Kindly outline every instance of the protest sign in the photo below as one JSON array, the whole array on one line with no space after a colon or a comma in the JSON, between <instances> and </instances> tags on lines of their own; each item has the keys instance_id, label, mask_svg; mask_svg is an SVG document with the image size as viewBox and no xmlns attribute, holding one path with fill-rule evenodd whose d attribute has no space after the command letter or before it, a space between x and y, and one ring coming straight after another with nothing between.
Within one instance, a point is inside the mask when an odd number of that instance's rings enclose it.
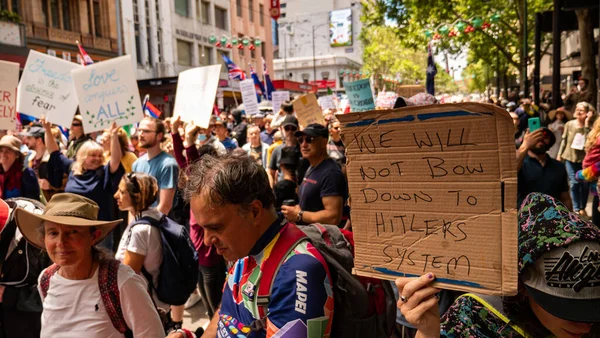
<instances>
[{"instance_id":1,"label":"protest sign","mask_svg":"<svg viewBox=\"0 0 600 338\"><path fill-rule=\"evenodd\" d=\"M320 97L318 99L319 104L323 110L330 109L336 109L336 107L334 101L333 95L328 95Z\"/></svg>"},{"instance_id":2,"label":"protest sign","mask_svg":"<svg viewBox=\"0 0 600 338\"><path fill-rule=\"evenodd\" d=\"M109 128L115 121L119 127L139 122L143 117L139 93L130 55L127 55L76 69L71 71L73 78L78 99L85 132L89 133Z\"/></svg>"},{"instance_id":3,"label":"protest sign","mask_svg":"<svg viewBox=\"0 0 600 338\"><path fill-rule=\"evenodd\" d=\"M290 95L289 91L276 91L271 93L272 97L273 109L273 113L276 114L279 112L282 103L289 100L290 99Z\"/></svg>"},{"instance_id":4,"label":"protest sign","mask_svg":"<svg viewBox=\"0 0 600 338\"><path fill-rule=\"evenodd\" d=\"M318 123L322 125L326 125L322 112L321 108L318 103L316 96L312 93L308 93L299 97L292 102L299 124L303 127L310 125L308 124Z\"/></svg>"},{"instance_id":5,"label":"protest sign","mask_svg":"<svg viewBox=\"0 0 600 338\"><path fill-rule=\"evenodd\" d=\"M240 81L240 89L244 106L244 110L247 115L254 115L259 112L257 96L254 81L251 79Z\"/></svg>"},{"instance_id":6,"label":"protest sign","mask_svg":"<svg viewBox=\"0 0 600 338\"><path fill-rule=\"evenodd\" d=\"M70 71L83 67L75 63L69 62L31 49L18 87L17 111L38 118L44 115L49 122L65 127L70 127L74 115L77 109L78 103L72 76Z\"/></svg>"},{"instance_id":7,"label":"protest sign","mask_svg":"<svg viewBox=\"0 0 600 338\"><path fill-rule=\"evenodd\" d=\"M202 128L208 128L214 107L215 98L217 91L221 68L221 64L209 66L193 68L179 73L174 110L174 114L180 116L183 121L189 122L193 121L194 124Z\"/></svg>"},{"instance_id":8,"label":"protest sign","mask_svg":"<svg viewBox=\"0 0 600 338\"><path fill-rule=\"evenodd\" d=\"M370 79L363 79L358 81L350 82L344 82L344 86L351 108L351 112L359 112L371 110L375 109L375 106L373 98L373 93L371 88Z\"/></svg>"},{"instance_id":9,"label":"protest sign","mask_svg":"<svg viewBox=\"0 0 600 338\"><path fill-rule=\"evenodd\" d=\"M399 276L413 277L428 272L435 272L437 287L495 295L514 295L517 291L517 176L512 121L507 112L493 105L466 103L403 108L392 110L346 114L337 116L341 123L348 161L347 166L355 247L355 274L391 280Z\"/></svg>"},{"instance_id":10,"label":"protest sign","mask_svg":"<svg viewBox=\"0 0 600 338\"><path fill-rule=\"evenodd\" d=\"M0 61L0 81L0 129L5 130L13 130L16 126L16 114L17 88L19 76L19 64L17 63L5 61Z\"/></svg>"},{"instance_id":11,"label":"protest sign","mask_svg":"<svg viewBox=\"0 0 600 338\"><path fill-rule=\"evenodd\" d=\"M394 92L388 92L382 91L378 93L376 101L376 108L379 109L391 109L394 107L396 100L399 96Z\"/></svg>"}]
</instances>

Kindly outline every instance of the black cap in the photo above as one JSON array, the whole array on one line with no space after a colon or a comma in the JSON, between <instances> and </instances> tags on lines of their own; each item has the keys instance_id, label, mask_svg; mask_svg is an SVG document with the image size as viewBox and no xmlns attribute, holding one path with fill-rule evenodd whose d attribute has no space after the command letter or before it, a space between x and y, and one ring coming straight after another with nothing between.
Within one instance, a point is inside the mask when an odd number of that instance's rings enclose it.
<instances>
[{"instance_id":1,"label":"black cap","mask_svg":"<svg viewBox=\"0 0 600 338\"><path fill-rule=\"evenodd\" d=\"M45 133L45 129L41 127L33 126L26 131L21 134L26 137L31 137L40 138L44 137Z\"/></svg>"},{"instance_id":2,"label":"black cap","mask_svg":"<svg viewBox=\"0 0 600 338\"><path fill-rule=\"evenodd\" d=\"M327 127L317 123L312 123L314 124L310 124L305 128L301 131L297 131L294 136L298 137L304 135L315 137L321 137L328 138L329 136L329 132L327 128Z\"/></svg>"},{"instance_id":3,"label":"black cap","mask_svg":"<svg viewBox=\"0 0 600 338\"><path fill-rule=\"evenodd\" d=\"M297 128L298 128L298 120L292 115L287 115L284 119L282 123L281 122L281 127L284 127L289 125L294 126Z\"/></svg>"}]
</instances>

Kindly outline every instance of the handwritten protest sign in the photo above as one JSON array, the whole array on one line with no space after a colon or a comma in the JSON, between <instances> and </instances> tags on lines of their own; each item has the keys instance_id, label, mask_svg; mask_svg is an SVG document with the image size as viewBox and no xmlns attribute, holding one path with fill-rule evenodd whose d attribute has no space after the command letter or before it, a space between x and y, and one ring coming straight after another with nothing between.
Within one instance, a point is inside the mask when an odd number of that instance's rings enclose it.
<instances>
[{"instance_id":1,"label":"handwritten protest sign","mask_svg":"<svg viewBox=\"0 0 600 338\"><path fill-rule=\"evenodd\" d=\"M399 276L417 276L427 272L435 273L438 287L497 295L508 295L517 293L517 221L516 212L517 178L512 121L507 112L492 105L466 103L403 108L389 111L376 111L339 115L347 151L347 166L355 247L355 274L393 280Z\"/></svg>"},{"instance_id":2,"label":"handwritten protest sign","mask_svg":"<svg viewBox=\"0 0 600 338\"><path fill-rule=\"evenodd\" d=\"M198 126L202 128L209 128L210 118L213 111L215 98L217 91L221 65L215 65L190 69L179 73L174 110L175 114L180 116L183 121L190 122L192 121Z\"/></svg>"},{"instance_id":3,"label":"handwritten protest sign","mask_svg":"<svg viewBox=\"0 0 600 338\"><path fill-rule=\"evenodd\" d=\"M377 109L391 109L393 108L395 103L398 96L395 92L386 92L382 91L378 93L376 101L376 105Z\"/></svg>"},{"instance_id":4,"label":"handwritten protest sign","mask_svg":"<svg viewBox=\"0 0 600 338\"><path fill-rule=\"evenodd\" d=\"M289 100L290 99L290 95L289 91L276 91L271 93L272 97L273 109L273 113L277 114L279 111L282 103Z\"/></svg>"},{"instance_id":5,"label":"handwritten protest sign","mask_svg":"<svg viewBox=\"0 0 600 338\"><path fill-rule=\"evenodd\" d=\"M13 130L16 126L16 96L19 74L19 65L20 64L6 61L0 61L0 129L5 130Z\"/></svg>"},{"instance_id":6,"label":"handwritten protest sign","mask_svg":"<svg viewBox=\"0 0 600 338\"><path fill-rule=\"evenodd\" d=\"M362 79L362 80L351 82L344 82L344 87L346 90L347 95L351 108L351 112L359 112L371 110L375 109L375 106L370 81L369 79Z\"/></svg>"},{"instance_id":7,"label":"handwritten protest sign","mask_svg":"<svg viewBox=\"0 0 600 338\"><path fill-rule=\"evenodd\" d=\"M240 90L242 95L242 99L244 104L244 108L246 115L254 115L259 113L258 101L255 87L253 79L247 79L249 80L240 81Z\"/></svg>"},{"instance_id":8,"label":"handwritten protest sign","mask_svg":"<svg viewBox=\"0 0 600 338\"><path fill-rule=\"evenodd\" d=\"M326 125L322 112L316 97L314 93L309 93L301 96L292 102L299 124L304 127L308 126L309 124L318 123L322 125Z\"/></svg>"},{"instance_id":9,"label":"handwritten protest sign","mask_svg":"<svg viewBox=\"0 0 600 338\"><path fill-rule=\"evenodd\" d=\"M320 97L318 99L319 104L323 110L330 109L336 109L336 107L334 101L333 95L328 95Z\"/></svg>"},{"instance_id":10,"label":"handwritten protest sign","mask_svg":"<svg viewBox=\"0 0 600 338\"><path fill-rule=\"evenodd\" d=\"M85 132L89 133L109 128L114 121L120 126L128 125L139 122L143 117L139 93L130 54L77 69L71 71L74 81Z\"/></svg>"},{"instance_id":11,"label":"handwritten protest sign","mask_svg":"<svg viewBox=\"0 0 600 338\"><path fill-rule=\"evenodd\" d=\"M48 121L61 126L70 127L74 115L77 109L78 103L72 76L70 70L82 68L78 64L70 62L32 50L31 49L18 87L17 111L38 118L45 114Z\"/></svg>"}]
</instances>

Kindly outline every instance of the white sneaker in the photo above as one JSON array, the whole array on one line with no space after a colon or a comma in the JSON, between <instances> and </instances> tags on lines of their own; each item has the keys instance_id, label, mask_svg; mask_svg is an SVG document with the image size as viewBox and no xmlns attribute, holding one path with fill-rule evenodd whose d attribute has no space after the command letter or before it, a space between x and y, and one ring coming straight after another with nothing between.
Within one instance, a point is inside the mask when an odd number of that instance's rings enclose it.
<instances>
[{"instance_id":1,"label":"white sneaker","mask_svg":"<svg viewBox=\"0 0 600 338\"><path fill-rule=\"evenodd\" d=\"M195 306L201 299L201 297L198 291L196 289L190 296L184 305L184 309L186 309L186 310Z\"/></svg>"}]
</instances>

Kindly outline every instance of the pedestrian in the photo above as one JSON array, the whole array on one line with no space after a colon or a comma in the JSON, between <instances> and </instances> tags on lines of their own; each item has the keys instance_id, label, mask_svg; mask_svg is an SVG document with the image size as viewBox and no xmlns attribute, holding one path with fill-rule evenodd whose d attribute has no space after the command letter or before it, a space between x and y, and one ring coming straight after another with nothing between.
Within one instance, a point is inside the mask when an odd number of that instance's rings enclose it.
<instances>
[{"instance_id":1,"label":"pedestrian","mask_svg":"<svg viewBox=\"0 0 600 338\"><path fill-rule=\"evenodd\" d=\"M234 119L234 124L231 129L231 134L237 142L238 146L244 146L247 142L247 131L248 125L245 119L245 115L243 110L238 109L234 109L231 113Z\"/></svg>"},{"instance_id":2,"label":"pedestrian","mask_svg":"<svg viewBox=\"0 0 600 338\"><path fill-rule=\"evenodd\" d=\"M341 223L344 206L348 195L348 188L345 176L337 163L327 155L327 147L329 132L325 126L316 123L308 125L304 130L294 133L298 140L303 158L311 164L299 188L299 204L295 206L282 206L282 212L289 221L301 224L322 223L336 225Z\"/></svg>"},{"instance_id":3,"label":"pedestrian","mask_svg":"<svg viewBox=\"0 0 600 338\"><path fill-rule=\"evenodd\" d=\"M87 141L92 139L84 133L83 122L82 118L80 114L76 114L73 119L69 133L69 143L68 141L66 156L70 159L75 159L78 149Z\"/></svg>"},{"instance_id":4,"label":"pedestrian","mask_svg":"<svg viewBox=\"0 0 600 338\"><path fill-rule=\"evenodd\" d=\"M533 193L526 198L519 212L518 267L518 295L499 297L469 294L459 297L441 319L437 310L439 301L435 295L441 290L428 285L436 279L432 273L427 273L419 278L400 278L395 280L401 295L398 306L404 315L418 330L417 336L426 337L524 337L540 338L549 336L563 338L585 336L592 331L594 323L600 323L600 284L596 283L593 275L600 267L600 229L581 218L579 214L571 212L560 202L548 195ZM598 332L594 332L591 336L597 336Z\"/></svg>"},{"instance_id":5,"label":"pedestrian","mask_svg":"<svg viewBox=\"0 0 600 338\"><path fill-rule=\"evenodd\" d=\"M267 152L269 146L261 141L260 136L260 130L258 126L251 126L247 129L248 135L248 143L243 145L242 149L246 151L248 155L255 159L257 162L265 168L267 167Z\"/></svg>"},{"instance_id":6,"label":"pedestrian","mask_svg":"<svg viewBox=\"0 0 600 338\"><path fill-rule=\"evenodd\" d=\"M575 110L574 119L566 123L561 143L557 157L557 160L564 161L569 176L570 194L573 205L573 210L586 218L587 214L585 210L588 198L589 188L587 182L578 182L575 177L576 172L582 169L582 163L585 157L585 146L587 136L596 118L595 110L591 109L589 104L583 102L577 104Z\"/></svg>"},{"instance_id":7,"label":"pedestrian","mask_svg":"<svg viewBox=\"0 0 600 338\"><path fill-rule=\"evenodd\" d=\"M275 196L275 207L277 212L281 212L281 206L287 201L293 201L292 205L297 205L298 203L297 185L296 172L299 162L297 151L295 147L283 147L280 162L280 170L283 174L283 179L275 184L273 188Z\"/></svg>"},{"instance_id":8,"label":"pedestrian","mask_svg":"<svg viewBox=\"0 0 600 338\"><path fill-rule=\"evenodd\" d=\"M345 146L341 138L341 129L340 122L335 119L329 125L329 140L327 145L327 149L329 157L336 161L341 168L345 171L346 158L345 153Z\"/></svg>"},{"instance_id":9,"label":"pedestrian","mask_svg":"<svg viewBox=\"0 0 600 338\"><path fill-rule=\"evenodd\" d=\"M288 101L286 101L281 104L279 112L275 114L271 123L272 128L278 128L283 127L283 123L285 119L289 116L294 116L294 110L292 102Z\"/></svg>"},{"instance_id":10,"label":"pedestrian","mask_svg":"<svg viewBox=\"0 0 600 338\"><path fill-rule=\"evenodd\" d=\"M215 122L215 134L219 141L220 141L227 151L227 153L230 153L239 146L229 137L229 131L224 121L217 118Z\"/></svg>"},{"instance_id":11,"label":"pedestrian","mask_svg":"<svg viewBox=\"0 0 600 338\"><path fill-rule=\"evenodd\" d=\"M548 126L548 129L553 132L554 135L557 140L562 140L562 136L564 132L565 124L570 120L569 116L572 115L568 111L561 107L548 113L548 118L550 122ZM548 151L549 155L553 158L557 157L560 146L560 143L555 143Z\"/></svg>"},{"instance_id":12,"label":"pedestrian","mask_svg":"<svg viewBox=\"0 0 600 338\"><path fill-rule=\"evenodd\" d=\"M264 126L260 134L261 141L265 143L270 146L273 142L273 138L276 131L277 133L277 131L276 127L275 129L271 127L271 123L273 119L273 115L267 115L263 120Z\"/></svg>"},{"instance_id":13,"label":"pedestrian","mask_svg":"<svg viewBox=\"0 0 600 338\"><path fill-rule=\"evenodd\" d=\"M223 145L213 134L215 128L216 118L211 116L208 128L202 128L192 123L185 124L184 133L186 148L194 146L195 147L200 147L206 145L215 149L219 155L223 155L227 153L227 151ZM182 122L179 115L173 121L174 130L171 134L172 136L175 156L176 160L178 155L182 155L184 147L181 134L174 131L180 129L184 124L183 120Z\"/></svg>"},{"instance_id":14,"label":"pedestrian","mask_svg":"<svg viewBox=\"0 0 600 338\"><path fill-rule=\"evenodd\" d=\"M333 316L334 296L331 291L331 277L323 257L309 241L305 240L286 246L278 245L282 233L290 231L300 231L295 225L286 221L274 208L274 197L265 169L245 154L241 156L228 155L223 157L205 156L189 168L185 197L189 201L197 222L204 230L205 243L215 245L218 253L223 255L226 260L234 263L227 276L220 308L215 314L205 333L206 337L232 337L253 335L258 337L275 336L305 337L309 336L307 326L317 325L320 329L315 332L311 331L310 337L328 337ZM268 278L261 269L263 261L288 256L277 270L272 272L273 289L266 301L260 303L256 293L262 278ZM283 331L284 326L289 327L294 326L293 333Z\"/></svg>"},{"instance_id":15,"label":"pedestrian","mask_svg":"<svg viewBox=\"0 0 600 338\"><path fill-rule=\"evenodd\" d=\"M134 337L146 337L153 338L164 337L164 331L157 312L147 291L144 280L129 267L120 263L102 252L96 246L122 220L108 221L98 220L99 206L93 201L80 195L69 193L61 193L53 196L42 215L29 212L24 209L17 209L15 216L20 231L30 244L45 250L54 264L42 272L39 281L39 288L44 308L41 321L41 337L68 337L111 338L124 337L127 330L131 330Z\"/></svg>"},{"instance_id":16,"label":"pedestrian","mask_svg":"<svg viewBox=\"0 0 600 338\"><path fill-rule=\"evenodd\" d=\"M593 102L592 101L593 95L591 91L589 89L589 79L583 77L579 77L578 82L577 88L578 90L578 103L584 102L589 103Z\"/></svg>"},{"instance_id":17,"label":"pedestrian","mask_svg":"<svg viewBox=\"0 0 600 338\"><path fill-rule=\"evenodd\" d=\"M273 151L280 145L283 143L282 136L281 132L277 129L273 135L273 141L269 147L267 151L267 162L270 166ZM271 176L269 174L269 176L271 180Z\"/></svg>"},{"instance_id":18,"label":"pedestrian","mask_svg":"<svg viewBox=\"0 0 600 338\"><path fill-rule=\"evenodd\" d=\"M287 146L299 148L297 141L297 139L294 134L299 129L298 120L292 115L286 115L284 120L279 124L281 124L280 131L282 133L284 141L283 143L274 149L272 155L270 156L269 169L269 175L272 186L279 181L283 179L283 173L279 169L279 162L281 158L281 152L283 147Z\"/></svg>"},{"instance_id":19,"label":"pedestrian","mask_svg":"<svg viewBox=\"0 0 600 338\"><path fill-rule=\"evenodd\" d=\"M24 167L24 156L21 152L22 143L17 137L10 135L5 135L0 140L0 198L5 199L17 197L24 197L40 201L40 188L37 176L32 168Z\"/></svg>"},{"instance_id":20,"label":"pedestrian","mask_svg":"<svg viewBox=\"0 0 600 338\"><path fill-rule=\"evenodd\" d=\"M45 129L45 141L50 157L48 164L48 180L53 187L58 188L62 185L64 176L68 175L65 192L74 193L88 198L95 202L99 207L98 219L102 221L109 221L114 219L112 214L115 201L113 196L124 173L124 169L121 163L121 150L118 139L116 122L110 128L111 142L111 157L108 163L104 164L103 148L93 140L89 140L80 146L75 161L61 153L55 140L51 135L51 124L42 117L41 122ZM112 251L113 245L112 236L108 236L102 245Z\"/></svg>"}]
</instances>

